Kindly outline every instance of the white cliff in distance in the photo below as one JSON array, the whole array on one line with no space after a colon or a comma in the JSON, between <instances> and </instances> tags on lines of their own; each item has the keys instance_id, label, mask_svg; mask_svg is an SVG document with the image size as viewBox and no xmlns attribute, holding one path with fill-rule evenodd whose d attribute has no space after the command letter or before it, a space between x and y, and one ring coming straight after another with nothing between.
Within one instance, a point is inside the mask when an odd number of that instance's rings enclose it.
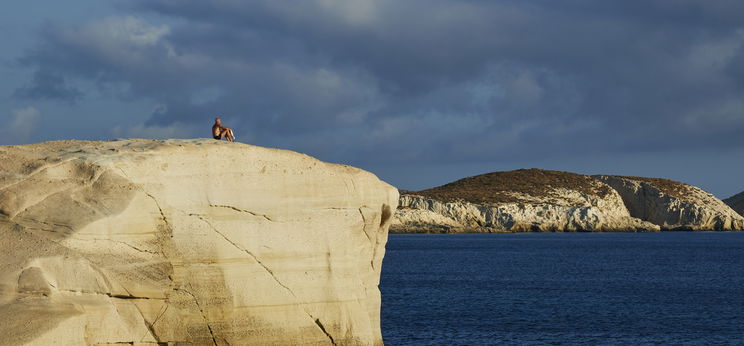
<instances>
[{"instance_id":1,"label":"white cliff in distance","mask_svg":"<svg viewBox=\"0 0 744 346\"><path fill-rule=\"evenodd\" d=\"M744 230L744 218L714 196L696 187L664 179L609 176L589 176L565 172L530 169L505 172L496 172L463 179L436 188L415 192L406 192L402 195L391 230L399 233L420 232L455 232L594 231L722 230Z\"/></svg>"},{"instance_id":2,"label":"white cliff in distance","mask_svg":"<svg viewBox=\"0 0 744 346\"><path fill-rule=\"evenodd\" d=\"M701 230L705 231L722 230L744 230L744 218L715 196L697 187L664 179L654 178L630 177L600 175L595 177L615 189L621 196L631 215L653 223L665 230Z\"/></svg>"},{"instance_id":3,"label":"white cliff in distance","mask_svg":"<svg viewBox=\"0 0 744 346\"><path fill-rule=\"evenodd\" d=\"M658 231L659 227L631 216L618 193L602 183L590 177L571 173L532 169L492 173L464 179L433 189L403 194L391 229L396 232L509 232L542 231Z\"/></svg>"}]
</instances>

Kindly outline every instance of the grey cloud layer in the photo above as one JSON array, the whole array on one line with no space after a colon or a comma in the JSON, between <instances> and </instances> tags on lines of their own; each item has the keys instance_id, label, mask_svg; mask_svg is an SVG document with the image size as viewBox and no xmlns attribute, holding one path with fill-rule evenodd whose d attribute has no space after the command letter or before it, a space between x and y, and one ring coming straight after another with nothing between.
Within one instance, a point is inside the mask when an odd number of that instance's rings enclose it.
<instances>
[{"instance_id":1,"label":"grey cloud layer","mask_svg":"<svg viewBox=\"0 0 744 346\"><path fill-rule=\"evenodd\" d=\"M146 126L207 123L211 114L220 114L233 122L245 138L260 144L299 149L332 160L373 162L400 161L442 162L505 159L528 155L536 157L581 152L627 152L741 145L735 135L744 129L744 25L744 5L737 1L563 1L343 0L286 1L197 1L151 0L122 4L122 10L135 15L109 18L74 27L46 27L39 45L20 61L39 70L30 85L17 90L21 97L79 100L83 95L70 83L81 80L118 91L120 98L150 99L159 106ZM157 14L163 22L148 22L140 17Z\"/></svg>"}]
</instances>

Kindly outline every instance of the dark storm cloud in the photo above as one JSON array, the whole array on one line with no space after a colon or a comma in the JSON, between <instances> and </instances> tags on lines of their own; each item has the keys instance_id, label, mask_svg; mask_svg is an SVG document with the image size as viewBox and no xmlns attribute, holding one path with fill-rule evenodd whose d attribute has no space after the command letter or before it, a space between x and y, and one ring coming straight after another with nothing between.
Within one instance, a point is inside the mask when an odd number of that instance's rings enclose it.
<instances>
[{"instance_id":1,"label":"dark storm cloud","mask_svg":"<svg viewBox=\"0 0 744 346\"><path fill-rule=\"evenodd\" d=\"M197 1L151 0L122 3L123 10L136 15L159 15L168 25L131 17L115 17L75 27L56 27L45 30L40 45L22 60L26 63L57 75L94 82L126 98L149 99L160 105L147 124L153 126L204 123L211 114L222 114L253 142L302 150L329 159L366 162L486 160L582 153L662 151L724 146L741 146L735 135L744 129L744 4L737 1L600 1L578 0L462 1L440 0L380 1L353 0L279 1Z\"/></svg>"},{"instance_id":2,"label":"dark storm cloud","mask_svg":"<svg viewBox=\"0 0 744 346\"><path fill-rule=\"evenodd\" d=\"M66 101L73 104L82 98L83 94L80 90L70 85L64 78L59 75L47 70L40 69L35 72L30 85L19 88L14 92L14 96L21 99L46 99Z\"/></svg>"}]
</instances>

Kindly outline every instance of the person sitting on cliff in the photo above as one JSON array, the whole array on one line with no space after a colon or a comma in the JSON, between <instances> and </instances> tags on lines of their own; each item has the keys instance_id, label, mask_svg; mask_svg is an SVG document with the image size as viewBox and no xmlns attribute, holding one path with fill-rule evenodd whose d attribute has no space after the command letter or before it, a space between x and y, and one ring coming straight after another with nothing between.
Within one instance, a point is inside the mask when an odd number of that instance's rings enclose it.
<instances>
[{"instance_id":1,"label":"person sitting on cliff","mask_svg":"<svg viewBox=\"0 0 744 346\"><path fill-rule=\"evenodd\" d=\"M235 138L233 134L232 128L222 126L221 119L219 118L215 118L215 122L212 128L213 139L221 140L224 138L229 141L234 142Z\"/></svg>"}]
</instances>

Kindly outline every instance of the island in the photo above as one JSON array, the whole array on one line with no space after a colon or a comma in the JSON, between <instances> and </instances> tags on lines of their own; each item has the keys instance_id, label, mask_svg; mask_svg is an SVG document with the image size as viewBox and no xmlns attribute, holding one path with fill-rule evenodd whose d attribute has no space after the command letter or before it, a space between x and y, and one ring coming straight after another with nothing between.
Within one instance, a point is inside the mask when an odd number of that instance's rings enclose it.
<instances>
[{"instance_id":1,"label":"island","mask_svg":"<svg viewBox=\"0 0 744 346\"><path fill-rule=\"evenodd\" d=\"M744 218L715 196L696 187L667 179L602 175L591 176L567 172L536 169L522 169L506 172L495 172L462 179L434 188L417 191L403 191L391 230L395 233L530 232L578 232L628 231L632 232L740 230L744 228Z\"/></svg>"}]
</instances>

